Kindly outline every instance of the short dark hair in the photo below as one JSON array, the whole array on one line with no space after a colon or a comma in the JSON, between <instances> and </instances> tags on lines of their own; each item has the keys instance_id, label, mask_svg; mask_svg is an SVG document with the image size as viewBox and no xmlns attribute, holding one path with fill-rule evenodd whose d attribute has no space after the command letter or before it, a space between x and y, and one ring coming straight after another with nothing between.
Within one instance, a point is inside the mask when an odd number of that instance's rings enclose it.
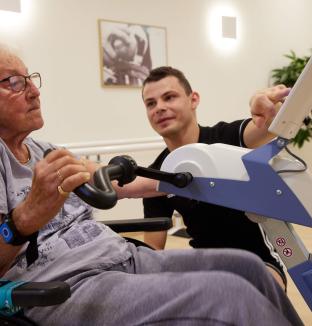
<instances>
[{"instance_id":1,"label":"short dark hair","mask_svg":"<svg viewBox=\"0 0 312 326\"><path fill-rule=\"evenodd\" d=\"M169 66L161 66L150 71L148 77L144 80L143 85L143 90L145 85L151 82L156 82L164 78L172 76L177 78L179 82L184 89L187 95L189 95L192 93L192 89L189 82L186 78L182 71L179 70Z\"/></svg>"}]
</instances>

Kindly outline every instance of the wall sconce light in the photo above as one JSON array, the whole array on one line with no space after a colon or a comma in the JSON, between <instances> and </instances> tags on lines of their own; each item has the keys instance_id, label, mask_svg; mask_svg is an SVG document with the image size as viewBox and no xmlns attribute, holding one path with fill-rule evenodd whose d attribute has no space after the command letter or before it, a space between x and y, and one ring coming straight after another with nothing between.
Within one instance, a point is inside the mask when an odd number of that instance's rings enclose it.
<instances>
[{"instance_id":1,"label":"wall sconce light","mask_svg":"<svg viewBox=\"0 0 312 326\"><path fill-rule=\"evenodd\" d=\"M211 44L220 54L224 55L228 55L238 50L241 42L242 36L241 38L242 31L241 20L239 11L234 7L222 5L218 5L216 6L212 5L212 6L207 7L207 30Z\"/></svg>"},{"instance_id":2,"label":"wall sconce light","mask_svg":"<svg viewBox=\"0 0 312 326\"><path fill-rule=\"evenodd\" d=\"M6 11L21 12L21 0L0 0L0 11Z\"/></svg>"},{"instance_id":3,"label":"wall sconce light","mask_svg":"<svg viewBox=\"0 0 312 326\"><path fill-rule=\"evenodd\" d=\"M226 16L222 16L222 37L225 38L236 39L236 31L237 33L236 26L236 17Z\"/></svg>"}]
</instances>

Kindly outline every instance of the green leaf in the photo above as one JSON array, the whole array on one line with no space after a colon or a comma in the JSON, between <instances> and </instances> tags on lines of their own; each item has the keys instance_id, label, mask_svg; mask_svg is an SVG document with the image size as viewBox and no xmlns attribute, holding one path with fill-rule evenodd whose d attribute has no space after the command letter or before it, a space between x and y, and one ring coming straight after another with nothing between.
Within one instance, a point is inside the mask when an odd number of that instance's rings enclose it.
<instances>
[{"instance_id":1,"label":"green leaf","mask_svg":"<svg viewBox=\"0 0 312 326\"><path fill-rule=\"evenodd\" d=\"M292 143L295 145L293 146L298 146L298 148L301 148L303 146L304 142L309 141L312 137L312 127L309 127L305 128L301 128L298 132L294 139L293 138ZM311 126L311 121L310 124Z\"/></svg>"}]
</instances>

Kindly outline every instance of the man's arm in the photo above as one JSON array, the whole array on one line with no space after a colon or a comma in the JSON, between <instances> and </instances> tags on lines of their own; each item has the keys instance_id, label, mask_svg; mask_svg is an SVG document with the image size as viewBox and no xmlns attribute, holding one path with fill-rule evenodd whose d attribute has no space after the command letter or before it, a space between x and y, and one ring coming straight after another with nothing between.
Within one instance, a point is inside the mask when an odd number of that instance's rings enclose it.
<instances>
[{"instance_id":1,"label":"man's arm","mask_svg":"<svg viewBox=\"0 0 312 326\"><path fill-rule=\"evenodd\" d=\"M58 186L61 186L65 194L70 192L83 183L89 181L90 174L86 172L86 168L80 161L73 157L71 153L63 149L59 149L51 152L43 159L35 165L31 189L24 201L17 205L11 213L12 219L18 232L23 236L28 236L39 230L55 216L64 204L66 197L58 191ZM5 243L2 238L0 241L0 276L2 276L9 268L22 247L23 246L15 246Z\"/></svg>"},{"instance_id":2,"label":"man's arm","mask_svg":"<svg viewBox=\"0 0 312 326\"><path fill-rule=\"evenodd\" d=\"M115 181L113 184L118 196L118 199L129 198L146 198L164 195L164 193L158 192L157 189L158 185L158 181L156 180L146 178L142 177L136 177L136 179L132 182L123 186L124 187L119 187Z\"/></svg>"},{"instance_id":3,"label":"man's arm","mask_svg":"<svg viewBox=\"0 0 312 326\"><path fill-rule=\"evenodd\" d=\"M144 232L144 242L155 249L158 250L164 249L166 243L167 235L167 231L158 231L156 232Z\"/></svg>"},{"instance_id":4,"label":"man's arm","mask_svg":"<svg viewBox=\"0 0 312 326\"><path fill-rule=\"evenodd\" d=\"M165 196L160 196L152 198L143 198L144 218L151 219L155 217L167 217L171 218L173 214L174 210L170 203L169 199ZM157 232L144 232L144 240L147 244L156 249L164 249L166 243L167 237L167 231L161 231Z\"/></svg>"},{"instance_id":5,"label":"man's arm","mask_svg":"<svg viewBox=\"0 0 312 326\"><path fill-rule=\"evenodd\" d=\"M247 125L244 131L243 138L244 142L248 148L255 148L264 144L268 142L276 136L268 132L268 129L272 121L285 99L285 97L290 93L290 88L288 88L283 85L278 85L276 86L259 91L251 98L250 103L250 108L252 119Z\"/></svg>"}]
</instances>

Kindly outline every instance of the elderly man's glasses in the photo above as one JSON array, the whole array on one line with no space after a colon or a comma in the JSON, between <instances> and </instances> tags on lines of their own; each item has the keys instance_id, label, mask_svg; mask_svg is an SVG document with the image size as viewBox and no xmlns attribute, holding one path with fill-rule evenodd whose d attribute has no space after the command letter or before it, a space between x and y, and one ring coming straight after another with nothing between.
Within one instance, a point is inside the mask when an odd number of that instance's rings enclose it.
<instances>
[{"instance_id":1,"label":"elderly man's glasses","mask_svg":"<svg viewBox=\"0 0 312 326\"><path fill-rule=\"evenodd\" d=\"M20 75L10 76L2 80L0 80L0 83L4 83L7 82L10 89L15 92L20 92L25 90L27 85L27 79L32 82L35 87L39 89L41 86L41 77L39 73L35 72L27 76Z\"/></svg>"}]
</instances>

